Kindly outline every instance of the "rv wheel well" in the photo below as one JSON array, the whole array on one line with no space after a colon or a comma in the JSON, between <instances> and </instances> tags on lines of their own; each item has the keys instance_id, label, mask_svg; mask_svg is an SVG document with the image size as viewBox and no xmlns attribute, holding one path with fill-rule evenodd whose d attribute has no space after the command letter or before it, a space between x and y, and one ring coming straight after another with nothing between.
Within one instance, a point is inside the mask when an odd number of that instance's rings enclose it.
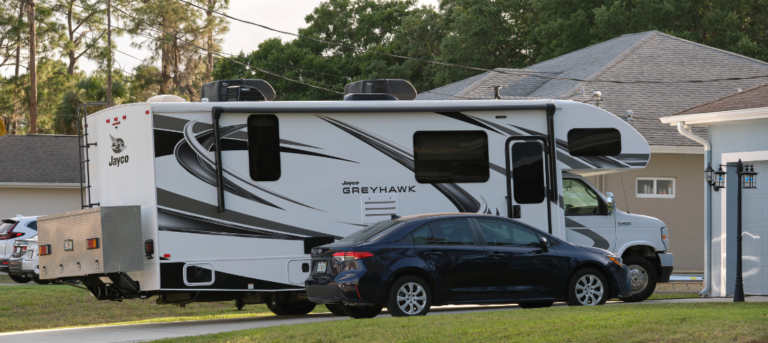
<instances>
[{"instance_id":1,"label":"rv wheel well","mask_svg":"<svg viewBox=\"0 0 768 343\"><path fill-rule=\"evenodd\" d=\"M642 257L650 261L656 270L655 271L658 277L661 275L661 262L653 247L641 245L639 246L633 246L625 250L625 251L622 255L622 259L626 259L627 257L634 256Z\"/></svg>"}]
</instances>

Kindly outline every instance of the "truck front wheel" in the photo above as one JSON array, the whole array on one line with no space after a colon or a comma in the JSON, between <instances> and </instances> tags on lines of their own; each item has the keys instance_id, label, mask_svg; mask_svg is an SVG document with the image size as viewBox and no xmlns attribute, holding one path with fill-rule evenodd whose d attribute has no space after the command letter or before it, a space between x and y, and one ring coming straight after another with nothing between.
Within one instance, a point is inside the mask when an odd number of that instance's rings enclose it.
<instances>
[{"instance_id":1,"label":"truck front wheel","mask_svg":"<svg viewBox=\"0 0 768 343\"><path fill-rule=\"evenodd\" d=\"M633 295L622 299L625 302L638 302L646 300L655 290L657 282L657 278L656 271L651 262L645 258L638 256L629 256L624 259L624 264L628 266L630 270L630 282Z\"/></svg>"}]
</instances>

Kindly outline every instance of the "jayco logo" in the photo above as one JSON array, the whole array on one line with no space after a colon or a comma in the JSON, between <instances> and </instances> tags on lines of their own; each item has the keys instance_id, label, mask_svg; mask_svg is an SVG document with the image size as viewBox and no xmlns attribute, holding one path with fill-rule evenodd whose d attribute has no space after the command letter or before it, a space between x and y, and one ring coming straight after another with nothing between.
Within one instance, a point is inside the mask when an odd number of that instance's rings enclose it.
<instances>
[{"instance_id":1,"label":"jayco logo","mask_svg":"<svg viewBox=\"0 0 768 343\"><path fill-rule=\"evenodd\" d=\"M120 164L128 163L129 159L129 156L127 155L125 156L116 157L112 156L111 158L111 162L110 160L109 166L115 166L119 167Z\"/></svg>"},{"instance_id":2,"label":"jayco logo","mask_svg":"<svg viewBox=\"0 0 768 343\"><path fill-rule=\"evenodd\" d=\"M118 154L122 152L127 149L127 147L123 139L113 137L111 134L109 135L112 141L112 144L111 149L112 149L114 153Z\"/></svg>"}]
</instances>

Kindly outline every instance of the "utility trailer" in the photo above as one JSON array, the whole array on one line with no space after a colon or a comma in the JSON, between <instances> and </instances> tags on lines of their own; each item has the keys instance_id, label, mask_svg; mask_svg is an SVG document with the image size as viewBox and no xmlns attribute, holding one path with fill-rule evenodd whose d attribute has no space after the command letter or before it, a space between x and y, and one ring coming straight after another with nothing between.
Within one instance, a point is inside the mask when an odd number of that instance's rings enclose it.
<instances>
[{"instance_id":1,"label":"utility trailer","mask_svg":"<svg viewBox=\"0 0 768 343\"><path fill-rule=\"evenodd\" d=\"M107 108L87 116L81 141L84 159L84 211L40 219L40 246L49 245L49 254L40 257L41 279L81 279L99 300L156 297L159 304L235 300L238 306L265 302L277 314L294 314L312 311L302 286L309 273L310 248L334 241L375 222L397 216L445 212L485 213L514 218L574 243L603 248L624 257L646 260L634 268L633 282L645 287L636 298L644 301L648 288L669 277L673 266L664 223L651 217L628 214L613 208L612 199L598 192L582 177L644 168L650 159L650 147L643 137L626 122L603 109L577 102L556 100L434 101L373 100L369 101L238 101L238 94L248 94L249 99L271 100L253 95L262 85L259 80L218 81L206 91L217 101L184 102L156 100ZM403 80L375 80L363 87L347 87L369 93L403 92ZM89 214L102 224L100 229L75 237L79 227L60 219ZM143 263L114 269L108 248L129 251ZM117 248L104 237L131 230L134 238ZM97 249L103 249L102 269L86 271ZM105 224L105 213L120 213L116 220L140 226ZM89 238L98 238L106 244L88 250ZM376 98L375 93L357 99Z\"/></svg>"}]
</instances>

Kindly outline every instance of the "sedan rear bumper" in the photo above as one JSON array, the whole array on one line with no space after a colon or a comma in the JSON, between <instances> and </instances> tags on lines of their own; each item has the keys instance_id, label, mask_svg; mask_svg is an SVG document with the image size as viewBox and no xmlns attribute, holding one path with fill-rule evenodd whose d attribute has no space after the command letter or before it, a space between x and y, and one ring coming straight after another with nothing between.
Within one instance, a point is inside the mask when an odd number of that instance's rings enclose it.
<instances>
[{"instance_id":1,"label":"sedan rear bumper","mask_svg":"<svg viewBox=\"0 0 768 343\"><path fill-rule=\"evenodd\" d=\"M8 272L14 274L21 274L22 272L22 259L20 258L14 258L9 261L9 263L8 268L9 266Z\"/></svg>"},{"instance_id":2,"label":"sedan rear bumper","mask_svg":"<svg viewBox=\"0 0 768 343\"><path fill-rule=\"evenodd\" d=\"M361 306L364 305L375 305L363 299L360 295L357 282L345 282L341 284L328 277L311 277L306 280L305 285L306 292L308 296L308 300L315 303L324 304L352 304Z\"/></svg>"}]
</instances>

